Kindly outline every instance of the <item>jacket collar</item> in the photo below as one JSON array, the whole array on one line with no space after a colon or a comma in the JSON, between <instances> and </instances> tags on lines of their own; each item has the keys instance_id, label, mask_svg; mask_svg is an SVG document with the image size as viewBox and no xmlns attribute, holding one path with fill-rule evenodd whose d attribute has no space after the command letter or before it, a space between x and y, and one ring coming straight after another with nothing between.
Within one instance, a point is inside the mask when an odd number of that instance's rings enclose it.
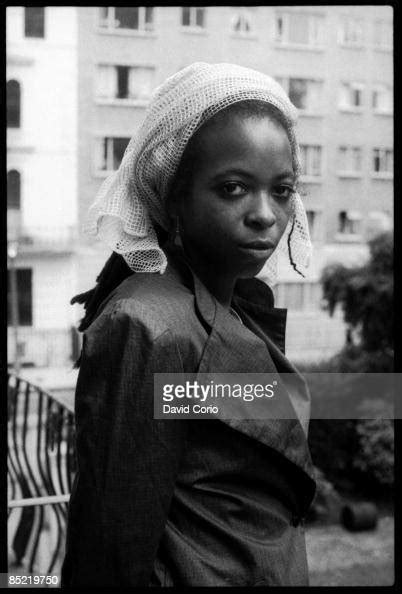
<instances>
[{"instance_id":1,"label":"jacket collar","mask_svg":"<svg viewBox=\"0 0 402 594\"><path fill-rule=\"evenodd\" d=\"M286 315L287 309L274 308L274 296L271 288L262 281L256 278L249 279L239 279L236 283L232 301L233 305L253 316L257 316L267 334L272 338L283 353L285 349ZM163 247L169 258L166 272L167 276L179 277L182 282L193 290L195 296L197 309L203 320L211 329L214 325L219 311L224 309L196 275L181 248L169 243Z\"/></svg>"}]
</instances>

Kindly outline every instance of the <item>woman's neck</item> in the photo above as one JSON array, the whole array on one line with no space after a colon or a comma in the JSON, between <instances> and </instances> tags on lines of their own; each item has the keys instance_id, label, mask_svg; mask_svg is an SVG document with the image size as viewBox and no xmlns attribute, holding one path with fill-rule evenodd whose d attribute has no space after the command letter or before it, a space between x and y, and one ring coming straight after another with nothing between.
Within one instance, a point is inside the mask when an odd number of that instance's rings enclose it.
<instances>
[{"instance_id":1,"label":"woman's neck","mask_svg":"<svg viewBox=\"0 0 402 594\"><path fill-rule=\"evenodd\" d=\"M211 264L192 254L181 246L184 255L192 270L209 291L225 309L229 309L231 303L236 280L233 276L228 274L217 272L212 268Z\"/></svg>"}]
</instances>

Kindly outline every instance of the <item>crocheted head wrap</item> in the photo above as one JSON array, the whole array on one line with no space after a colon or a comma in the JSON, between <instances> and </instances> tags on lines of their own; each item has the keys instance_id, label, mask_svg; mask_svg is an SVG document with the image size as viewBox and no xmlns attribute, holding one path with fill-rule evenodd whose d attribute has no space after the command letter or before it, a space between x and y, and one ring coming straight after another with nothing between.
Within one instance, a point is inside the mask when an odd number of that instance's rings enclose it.
<instances>
[{"instance_id":1,"label":"crocheted head wrap","mask_svg":"<svg viewBox=\"0 0 402 594\"><path fill-rule=\"evenodd\" d=\"M254 70L227 63L211 64L198 62L186 67L170 77L154 91L141 127L128 144L119 168L103 182L94 202L90 208L84 231L100 238L113 250L122 255L130 268L137 272L164 272L167 262L166 256L158 244L154 223L168 231L170 222L166 207L166 199L184 150L189 140L202 124L218 112L237 102L252 99L269 103L281 112L292 149L293 167L297 177L300 173L299 150L294 131L297 113L282 87L272 78ZM311 249L306 213L299 194L292 195L292 215L282 239L264 267L264 277L275 283L278 255L282 252L287 253L293 265L301 274L308 265Z\"/></svg>"}]
</instances>

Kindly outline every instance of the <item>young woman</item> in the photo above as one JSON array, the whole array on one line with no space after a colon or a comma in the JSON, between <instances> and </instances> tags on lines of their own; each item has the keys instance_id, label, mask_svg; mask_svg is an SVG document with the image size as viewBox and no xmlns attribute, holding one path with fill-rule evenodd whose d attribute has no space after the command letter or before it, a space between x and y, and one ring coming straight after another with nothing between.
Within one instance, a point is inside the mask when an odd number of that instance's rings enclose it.
<instances>
[{"instance_id":1,"label":"young woman","mask_svg":"<svg viewBox=\"0 0 402 594\"><path fill-rule=\"evenodd\" d=\"M129 144L118 172L105 182L89 214L89 230L106 240L113 251L93 290L74 299L87 307L80 328L84 333L76 396L76 420L78 471L71 496L66 553L62 575L63 587L308 585L303 519L314 495L313 469L306 441L310 400L301 377L284 356L286 310L274 308L272 289L254 277L263 269L274 278L280 250L287 255L292 266L302 274L310 249L306 215L296 188L299 171L298 148L294 132L295 110L281 87L270 77L236 65L195 63L171 77L154 94L143 125ZM292 419L268 420L238 419L186 420L154 419L153 404L154 372L293 373L296 380L286 396L297 415Z\"/></svg>"}]
</instances>

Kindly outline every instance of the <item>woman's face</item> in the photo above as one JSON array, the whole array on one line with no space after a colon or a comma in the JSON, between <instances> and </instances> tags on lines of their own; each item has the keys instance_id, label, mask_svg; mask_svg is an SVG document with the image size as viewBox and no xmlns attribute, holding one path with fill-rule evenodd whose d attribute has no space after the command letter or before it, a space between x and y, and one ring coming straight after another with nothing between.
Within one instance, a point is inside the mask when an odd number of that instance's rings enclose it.
<instances>
[{"instance_id":1,"label":"woman's face","mask_svg":"<svg viewBox=\"0 0 402 594\"><path fill-rule=\"evenodd\" d=\"M290 143L285 130L280 124L267 117L239 116L234 115L214 124L213 120L198 133L196 157L192 164L192 183L188 195L182 196L178 206L181 239L186 253L192 262L212 269L218 274L233 278L252 277L258 273L277 245L286 228L292 209L291 204L295 181Z\"/></svg>"}]
</instances>

